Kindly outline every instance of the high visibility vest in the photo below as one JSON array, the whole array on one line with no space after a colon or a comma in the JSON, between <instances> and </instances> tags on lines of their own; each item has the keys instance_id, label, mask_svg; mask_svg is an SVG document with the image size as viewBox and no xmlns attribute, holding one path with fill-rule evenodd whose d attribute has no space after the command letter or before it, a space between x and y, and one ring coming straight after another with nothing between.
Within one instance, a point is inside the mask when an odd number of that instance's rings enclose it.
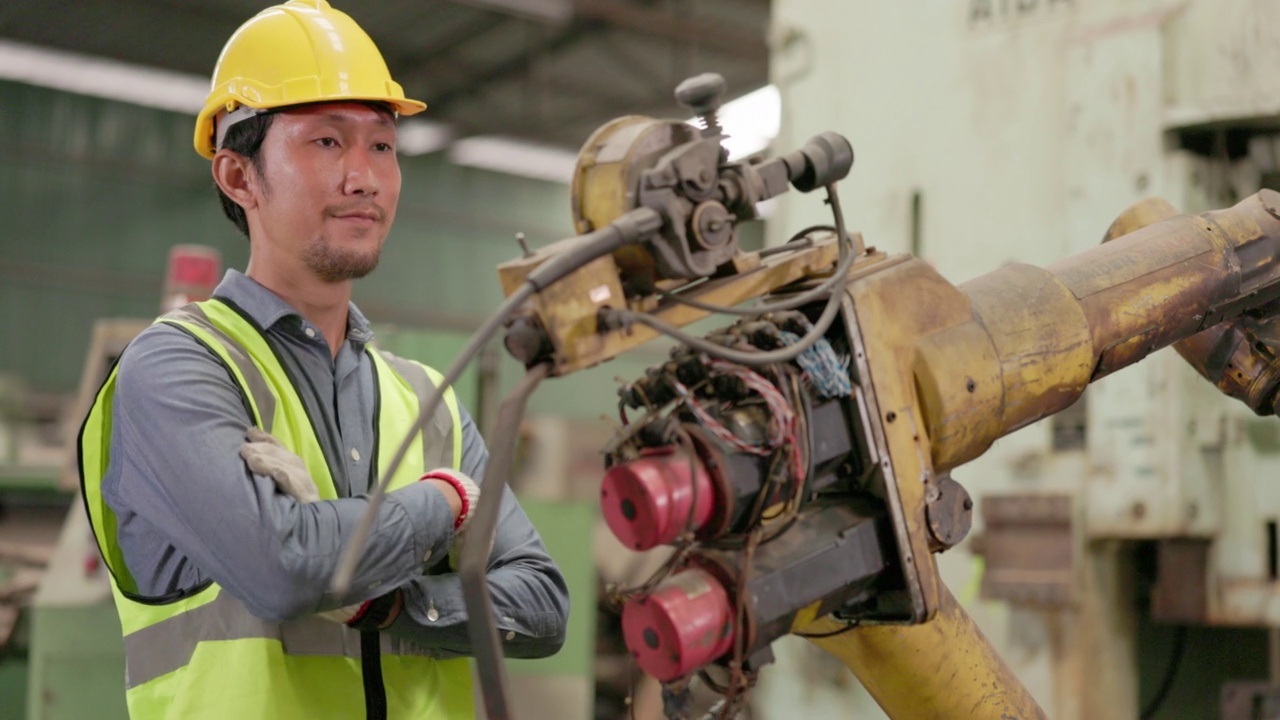
<instances>
[{"instance_id":1,"label":"high visibility vest","mask_svg":"<svg viewBox=\"0 0 1280 720\"><path fill-rule=\"evenodd\" d=\"M362 718L366 715L360 632L318 616L279 624L253 617L244 604L213 583L177 598L141 597L118 544L116 516L102 497L101 482L108 466L116 369L112 369L82 427L79 447L82 490L94 533L113 580L112 588L125 639L127 704L133 720L216 720ZM177 326L209 350L225 367L239 387L252 420L304 460L322 500L338 497L323 449L295 385L258 328L230 305L215 299L178 308L156 320ZM470 668L467 659L440 660L418 645L380 632L381 667L388 720L474 718ZM442 381L440 375L426 366L367 349L374 366L379 404L375 421L377 468L386 467L430 391ZM450 389L438 411L415 439L389 487L393 489L415 482L427 469L460 466L462 434L457 400Z\"/></svg>"}]
</instances>

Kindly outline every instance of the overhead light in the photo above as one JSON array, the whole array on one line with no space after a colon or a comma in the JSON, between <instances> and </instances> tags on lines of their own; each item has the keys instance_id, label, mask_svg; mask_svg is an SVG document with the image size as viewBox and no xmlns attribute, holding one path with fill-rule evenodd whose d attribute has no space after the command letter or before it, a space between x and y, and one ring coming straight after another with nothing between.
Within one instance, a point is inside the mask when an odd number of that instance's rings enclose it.
<instances>
[{"instance_id":1,"label":"overhead light","mask_svg":"<svg viewBox=\"0 0 1280 720\"><path fill-rule=\"evenodd\" d=\"M767 85L724 104L717 113L719 123L728 137L722 143L728 149L731 159L739 159L765 150L780 131L781 119L781 99L779 89L774 85Z\"/></svg>"},{"instance_id":2,"label":"overhead light","mask_svg":"<svg viewBox=\"0 0 1280 720\"><path fill-rule=\"evenodd\" d=\"M448 149L449 160L456 164L561 183L571 182L577 159L575 152L500 136L476 136L455 141ZM719 121L728 137L723 143L734 160L764 151L781 130L781 97L776 85L768 85L724 104L718 112Z\"/></svg>"},{"instance_id":3,"label":"overhead light","mask_svg":"<svg viewBox=\"0 0 1280 720\"><path fill-rule=\"evenodd\" d=\"M159 69L66 51L51 49L0 39L0 78L79 94L116 100L143 106L195 115L200 111L209 92L209 80L199 76Z\"/></svg>"},{"instance_id":4,"label":"overhead light","mask_svg":"<svg viewBox=\"0 0 1280 720\"><path fill-rule=\"evenodd\" d=\"M500 136L473 136L456 141L448 149L448 159L455 164L479 168L526 177L568 184L572 179L577 158L575 153L561 148L542 145Z\"/></svg>"},{"instance_id":5,"label":"overhead light","mask_svg":"<svg viewBox=\"0 0 1280 720\"><path fill-rule=\"evenodd\" d=\"M556 24L565 24L574 16L574 0L451 0L455 3L503 13L527 19Z\"/></svg>"},{"instance_id":6,"label":"overhead light","mask_svg":"<svg viewBox=\"0 0 1280 720\"><path fill-rule=\"evenodd\" d=\"M77 94L104 98L194 116L201 110L209 91L209 80L199 76L143 66L99 57L0 39L0 79L8 80ZM398 151L405 155L419 155L442 150L452 139L452 132L446 124L414 118L402 120L398 135Z\"/></svg>"},{"instance_id":7,"label":"overhead light","mask_svg":"<svg viewBox=\"0 0 1280 720\"><path fill-rule=\"evenodd\" d=\"M441 150L447 147L453 139L453 131L449 126L443 123L417 118L407 118L399 121L396 143L397 152L402 155L409 156L423 155Z\"/></svg>"}]
</instances>

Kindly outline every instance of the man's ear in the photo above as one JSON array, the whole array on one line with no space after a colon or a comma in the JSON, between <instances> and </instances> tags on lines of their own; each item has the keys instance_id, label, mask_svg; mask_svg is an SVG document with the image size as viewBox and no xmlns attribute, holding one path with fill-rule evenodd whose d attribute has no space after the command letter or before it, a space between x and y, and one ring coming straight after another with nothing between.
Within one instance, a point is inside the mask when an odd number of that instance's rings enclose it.
<instances>
[{"instance_id":1,"label":"man's ear","mask_svg":"<svg viewBox=\"0 0 1280 720\"><path fill-rule=\"evenodd\" d=\"M246 210L256 207L262 188L262 179L245 157L228 149L220 149L212 160L212 174L215 182L224 194Z\"/></svg>"}]
</instances>

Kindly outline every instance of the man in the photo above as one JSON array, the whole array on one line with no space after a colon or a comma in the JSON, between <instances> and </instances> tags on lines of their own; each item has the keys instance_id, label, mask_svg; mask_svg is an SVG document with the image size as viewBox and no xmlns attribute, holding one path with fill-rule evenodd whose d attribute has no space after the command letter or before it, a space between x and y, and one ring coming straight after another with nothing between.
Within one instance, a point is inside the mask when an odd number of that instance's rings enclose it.
<instances>
[{"instance_id":1,"label":"man","mask_svg":"<svg viewBox=\"0 0 1280 720\"><path fill-rule=\"evenodd\" d=\"M109 569L125 637L127 701L133 718L473 718L465 609L458 576L449 570L449 550L476 500L487 453L473 423L452 393L416 439L393 482L347 595L333 598L326 589L374 485L440 375L422 365L372 350L369 324L350 301L352 281L373 270L396 210L401 180L395 152L396 118L426 107L403 96L373 42L349 17L320 0L296 0L261 12L232 35L217 63L207 104L197 121L195 147L211 164L226 213L250 240L251 256L245 274L229 271L211 299L167 314L131 344L101 391L81 433L81 470L87 508ZM523 512L508 493L490 561L489 579L507 655L526 658L553 654L563 642L568 604L566 584Z\"/></svg>"}]
</instances>

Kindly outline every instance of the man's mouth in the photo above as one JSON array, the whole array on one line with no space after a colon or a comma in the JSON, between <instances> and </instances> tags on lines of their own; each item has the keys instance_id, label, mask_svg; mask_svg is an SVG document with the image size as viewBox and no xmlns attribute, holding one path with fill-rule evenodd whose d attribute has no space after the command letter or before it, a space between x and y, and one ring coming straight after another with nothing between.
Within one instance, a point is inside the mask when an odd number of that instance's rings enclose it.
<instances>
[{"instance_id":1,"label":"man's mouth","mask_svg":"<svg viewBox=\"0 0 1280 720\"><path fill-rule=\"evenodd\" d=\"M363 225L371 225L382 221L384 217L383 211L375 207L367 207L369 208L343 209L329 212L331 216L337 219Z\"/></svg>"}]
</instances>

